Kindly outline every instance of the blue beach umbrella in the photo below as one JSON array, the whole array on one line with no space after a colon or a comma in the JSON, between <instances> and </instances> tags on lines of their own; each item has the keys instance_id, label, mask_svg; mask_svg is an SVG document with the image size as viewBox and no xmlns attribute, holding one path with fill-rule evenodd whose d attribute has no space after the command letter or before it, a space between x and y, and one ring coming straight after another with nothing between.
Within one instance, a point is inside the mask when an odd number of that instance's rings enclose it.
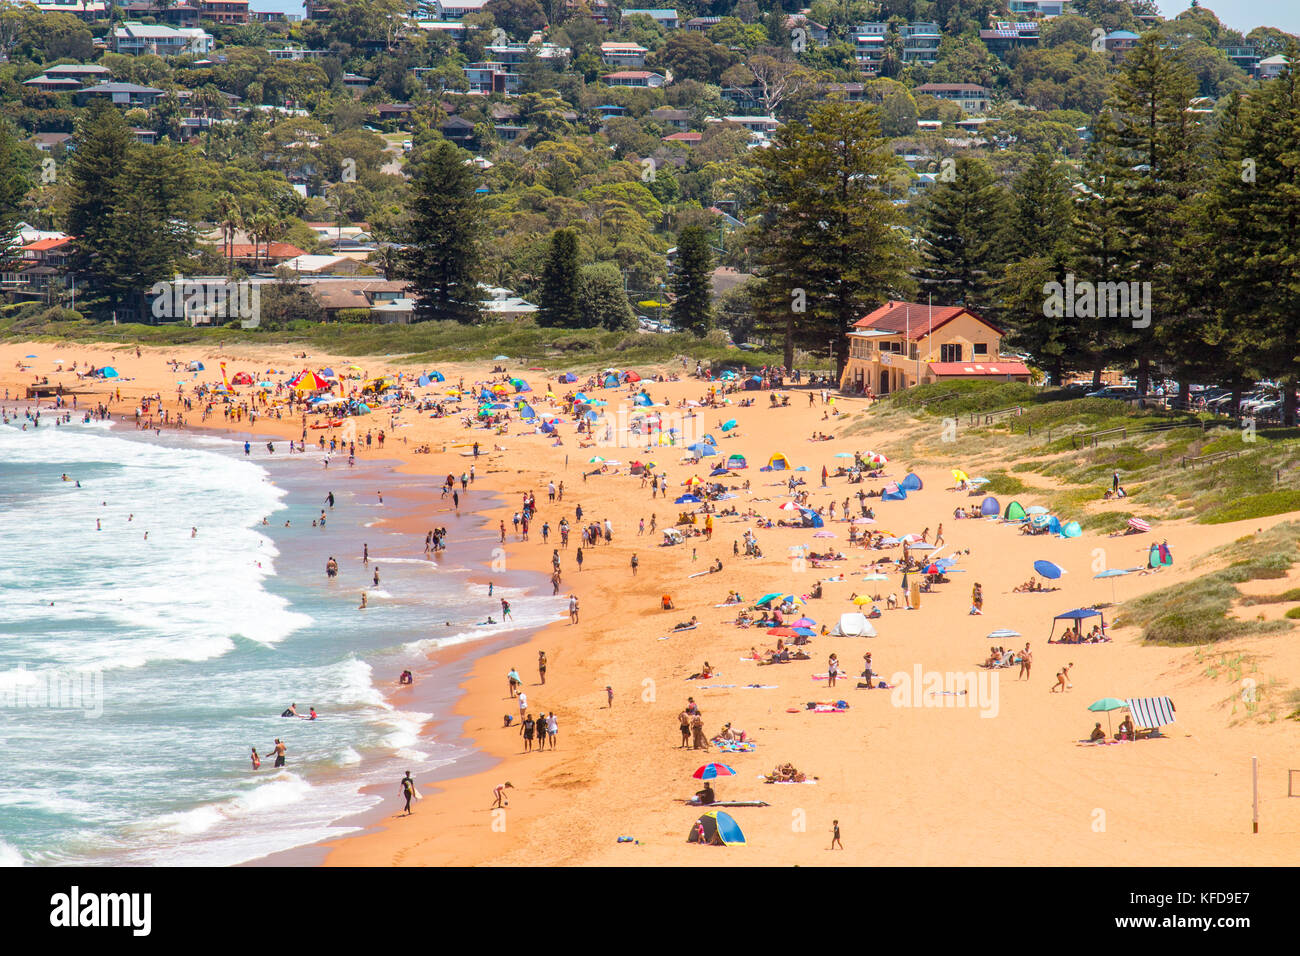
<instances>
[{"instance_id":1,"label":"blue beach umbrella","mask_svg":"<svg viewBox=\"0 0 1300 956\"><path fill-rule=\"evenodd\" d=\"M1038 560L1034 562L1034 570L1044 577L1052 580L1059 579L1063 574L1067 573L1064 569L1052 562L1044 560Z\"/></svg>"}]
</instances>

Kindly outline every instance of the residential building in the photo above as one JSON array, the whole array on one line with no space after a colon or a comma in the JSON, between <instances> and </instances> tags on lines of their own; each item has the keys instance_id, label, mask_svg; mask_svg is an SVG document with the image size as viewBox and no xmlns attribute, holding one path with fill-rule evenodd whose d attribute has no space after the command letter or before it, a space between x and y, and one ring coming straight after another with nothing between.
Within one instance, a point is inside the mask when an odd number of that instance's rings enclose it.
<instances>
[{"instance_id":1,"label":"residential building","mask_svg":"<svg viewBox=\"0 0 1300 956\"><path fill-rule=\"evenodd\" d=\"M77 94L77 101L84 106L92 97L107 96L115 105L133 107L152 107L164 92L159 89L128 83L106 82L85 88Z\"/></svg>"},{"instance_id":2,"label":"residential building","mask_svg":"<svg viewBox=\"0 0 1300 956\"><path fill-rule=\"evenodd\" d=\"M634 8L622 10L621 17L625 18L633 15L648 16L667 30L677 29L680 23L676 9L656 9Z\"/></svg>"},{"instance_id":3,"label":"residential building","mask_svg":"<svg viewBox=\"0 0 1300 956\"><path fill-rule=\"evenodd\" d=\"M663 142L676 143L680 143L688 147L692 147L699 144L702 139L702 133L697 131L680 131L675 133L662 137Z\"/></svg>"},{"instance_id":4,"label":"residential building","mask_svg":"<svg viewBox=\"0 0 1300 956\"><path fill-rule=\"evenodd\" d=\"M249 0L196 0L201 19L222 24L246 24L250 22Z\"/></svg>"},{"instance_id":5,"label":"residential building","mask_svg":"<svg viewBox=\"0 0 1300 956\"><path fill-rule=\"evenodd\" d=\"M1289 62L1285 56L1278 54L1259 61L1258 76L1260 80L1266 80L1273 79L1279 76L1287 69Z\"/></svg>"},{"instance_id":6,"label":"residential building","mask_svg":"<svg viewBox=\"0 0 1300 956\"><path fill-rule=\"evenodd\" d=\"M449 141L468 150L473 150L477 148L477 143L475 135L475 128L473 123L461 117L451 116L439 126L439 132Z\"/></svg>"},{"instance_id":7,"label":"residential building","mask_svg":"<svg viewBox=\"0 0 1300 956\"><path fill-rule=\"evenodd\" d=\"M990 105L991 91L985 87L974 84L958 83L927 83L914 88L914 94L926 95L956 103L967 113L986 113Z\"/></svg>"},{"instance_id":8,"label":"residential building","mask_svg":"<svg viewBox=\"0 0 1300 956\"><path fill-rule=\"evenodd\" d=\"M281 60L299 61L317 59L333 55L338 55L326 50L310 50L293 47L267 49L267 53L274 59Z\"/></svg>"},{"instance_id":9,"label":"residential building","mask_svg":"<svg viewBox=\"0 0 1300 956\"><path fill-rule=\"evenodd\" d=\"M854 82L825 84L823 88L826 93L849 102L861 102L866 100L865 84Z\"/></svg>"},{"instance_id":10,"label":"residential building","mask_svg":"<svg viewBox=\"0 0 1300 956\"><path fill-rule=\"evenodd\" d=\"M653 121L664 128L670 128L683 131L689 129L692 117L690 111L665 107L661 107L651 111L650 116Z\"/></svg>"},{"instance_id":11,"label":"residential building","mask_svg":"<svg viewBox=\"0 0 1300 956\"><path fill-rule=\"evenodd\" d=\"M511 70L504 64L499 62L479 61L465 66L464 70L469 86L469 93L487 95L495 93L516 94L520 88L521 76Z\"/></svg>"},{"instance_id":12,"label":"residential building","mask_svg":"<svg viewBox=\"0 0 1300 956\"><path fill-rule=\"evenodd\" d=\"M809 19L806 13L795 13L786 17L784 25L793 39L795 30L804 30L803 38L809 47L822 46L828 42L829 32L826 26Z\"/></svg>"},{"instance_id":13,"label":"residential building","mask_svg":"<svg viewBox=\"0 0 1300 956\"><path fill-rule=\"evenodd\" d=\"M57 147L71 148L72 133L39 133L32 136L30 141L39 152L53 152Z\"/></svg>"},{"instance_id":14,"label":"residential building","mask_svg":"<svg viewBox=\"0 0 1300 956\"><path fill-rule=\"evenodd\" d=\"M1252 77L1257 75L1261 58L1256 47L1252 46L1235 46L1222 48L1228 59Z\"/></svg>"},{"instance_id":15,"label":"residential building","mask_svg":"<svg viewBox=\"0 0 1300 956\"><path fill-rule=\"evenodd\" d=\"M684 29L696 32L706 32L721 21L721 17L709 16L704 17L694 17L687 21L683 25Z\"/></svg>"},{"instance_id":16,"label":"residential building","mask_svg":"<svg viewBox=\"0 0 1300 956\"><path fill-rule=\"evenodd\" d=\"M606 65L613 66L619 69L639 69L644 67L648 50L639 44L627 42L606 42L601 44L600 50L602 60Z\"/></svg>"},{"instance_id":17,"label":"residential building","mask_svg":"<svg viewBox=\"0 0 1300 956\"><path fill-rule=\"evenodd\" d=\"M462 20L466 15L474 13L481 13L488 0L433 0L432 6L438 19L444 21Z\"/></svg>"},{"instance_id":18,"label":"residential building","mask_svg":"<svg viewBox=\"0 0 1300 956\"><path fill-rule=\"evenodd\" d=\"M854 45L854 55L862 72L871 76L877 75L884 55L889 24L882 22L867 22L855 27L851 38Z\"/></svg>"},{"instance_id":19,"label":"residential building","mask_svg":"<svg viewBox=\"0 0 1300 956\"><path fill-rule=\"evenodd\" d=\"M1009 0L1008 9L1012 15L1036 16L1044 19L1062 15L1069 0Z\"/></svg>"},{"instance_id":20,"label":"residential building","mask_svg":"<svg viewBox=\"0 0 1300 956\"><path fill-rule=\"evenodd\" d=\"M119 7L125 19L140 19L151 17L164 24L175 27L199 27L200 13L198 6L190 3L181 3L161 8L157 0L132 0Z\"/></svg>"},{"instance_id":21,"label":"residential building","mask_svg":"<svg viewBox=\"0 0 1300 956\"><path fill-rule=\"evenodd\" d=\"M68 77L51 77L47 75L39 75L23 82L23 86L32 88L49 93L62 93L76 91L82 89L84 84L79 80Z\"/></svg>"},{"instance_id":22,"label":"residential building","mask_svg":"<svg viewBox=\"0 0 1300 956\"><path fill-rule=\"evenodd\" d=\"M653 72L641 70L642 71L620 71L607 74L601 77L602 81L611 86L620 86L640 88L655 88L662 87L666 81L664 76Z\"/></svg>"},{"instance_id":23,"label":"residential building","mask_svg":"<svg viewBox=\"0 0 1300 956\"><path fill-rule=\"evenodd\" d=\"M111 70L97 64L64 64L45 68L42 75L53 78L71 78L83 83L94 82L110 78Z\"/></svg>"},{"instance_id":24,"label":"residential building","mask_svg":"<svg viewBox=\"0 0 1300 956\"><path fill-rule=\"evenodd\" d=\"M900 27L899 32L903 40L902 59L905 64L916 63L931 64L936 61L942 34L939 24L931 22L914 22Z\"/></svg>"},{"instance_id":25,"label":"residential building","mask_svg":"<svg viewBox=\"0 0 1300 956\"><path fill-rule=\"evenodd\" d=\"M1116 30L1105 35L1103 42L1106 51L1118 54L1121 58L1125 52L1136 46L1139 40L1139 35L1131 31L1123 30Z\"/></svg>"},{"instance_id":26,"label":"residential building","mask_svg":"<svg viewBox=\"0 0 1300 956\"><path fill-rule=\"evenodd\" d=\"M188 54L205 54L211 52L214 46L214 38L200 28L175 28L162 25L148 25L128 20L113 30L113 48L115 52L127 55L153 54L164 57Z\"/></svg>"},{"instance_id":27,"label":"residential building","mask_svg":"<svg viewBox=\"0 0 1300 956\"><path fill-rule=\"evenodd\" d=\"M1040 37L1038 24L1031 22L1004 22L1000 21L995 23L993 29L979 31L979 37L992 54L1002 58L1013 49L1025 47L1034 47L1038 45Z\"/></svg>"},{"instance_id":28,"label":"residential building","mask_svg":"<svg viewBox=\"0 0 1300 956\"><path fill-rule=\"evenodd\" d=\"M926 304L890 301L856 322L847 336L848 358L840 380L840 389L882 395L918 384L957 378L1028 381L1030 374L1023 362L999 358L1004 332L963 306L931 307Z\"/></svg>"},{"instance_id":29,"label":"residential building","mask_svg":"<svg viewBox=\"0 0 1300 956\"><path fill-rule=\"evenodd\" d=\"M7 268L0 280L0 290L10 293L16 297L52 302L59 292L67 286L67 269L72 239L65 234L43 235L21 246L16 257L6 264Z\"/></svg>"},{"instance_id":30,"label":"residential building","mask_svg":"<svg viewBox=\"0 0 1300 956\"><path fill-rule=\"evenodd\" d=\"M72 15L88 22L107 19L109 12L109 5L107 0L23 0L22 6L31 5L37 8L41 13L62 13Z\"/></svg>"},{"instance_id":31,"label":"residential building","mask_svg":"<svg viewBox=\"0 0 1300 956\"><path fill-rule=\"evenodd\" d=\"M468 32L470 26L460 21L441 21L425 20L414 23L417 28L428 33L438 33L446 35L451 39L458 41L464 39Z\"/></svg>"},{"instance_id":32,"label":"residential building","mask_svg":"<svg viewBox=\"0 0 1300 956\"><path fill-rule=\"evenodd\" d=\"M371 87L372 81L370 77L352 73L345 72L342 77L342 81L344 88L358 95L362 94Z\"/></svg>"}]
</instances>

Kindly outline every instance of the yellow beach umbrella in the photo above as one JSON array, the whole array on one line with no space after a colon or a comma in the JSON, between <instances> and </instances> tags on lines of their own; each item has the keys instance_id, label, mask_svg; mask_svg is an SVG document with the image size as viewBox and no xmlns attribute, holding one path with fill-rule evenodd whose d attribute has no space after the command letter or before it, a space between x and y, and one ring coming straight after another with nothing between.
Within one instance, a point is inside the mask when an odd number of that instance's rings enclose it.
<instances>
[{"instance_id":1,"label":"yellow beach umbrella","mask_svg":"<svg viewBox=\"0 0 1300 956\"><path fill-rule=\"evenodd\" d=\"M852 600L855 605L861 606L874 603L874 602L869 596L859 595Z\"/></svg>"},{"instance_id":2,"label":"yellow beach umbrella","mask_svg":"<svg viewBox=\"0 0 1300 956\"><path fill-rule=\"evenodd\" d=\"M953 469L951 473L954 479L958 482L963 482L968 480L968 474L959 469Z\"/></svg>"}]
</instances>

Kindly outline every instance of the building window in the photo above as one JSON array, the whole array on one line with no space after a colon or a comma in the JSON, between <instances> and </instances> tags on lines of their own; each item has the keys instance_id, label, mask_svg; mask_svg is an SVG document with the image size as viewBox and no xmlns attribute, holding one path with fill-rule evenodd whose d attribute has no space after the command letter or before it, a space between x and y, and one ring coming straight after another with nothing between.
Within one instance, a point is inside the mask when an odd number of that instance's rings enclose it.
<instances>
[{"instance_id":1,"label":"building window","mask_svg":"<svg viewBox=\"0 0 1300 956\"><path fill-rule=\"evenodd\" d=\"M977 357L987 357L988 353L988 343L973 343L973 354Z\"/></svg>"},{"instance_id":2,"label":"building window","mask_svg":"<svg viewBox=\"0 0 1300 956\"><path fill-rule=\"evenodd\" d=\"M916 343L911 343L909 349L908 358L914 360L918 358L918 347Z\"/></svg>"},{"instance_id":3,"label":"building window","mask_svg":"<svg viewBox=\"0 0 1300 956\"><path fill-rule=\"evenodd\" d=\"M946 362L958 362L962 361L962 346L958 343L941 345L941 361Z\"/></svg>"}]
</instances>

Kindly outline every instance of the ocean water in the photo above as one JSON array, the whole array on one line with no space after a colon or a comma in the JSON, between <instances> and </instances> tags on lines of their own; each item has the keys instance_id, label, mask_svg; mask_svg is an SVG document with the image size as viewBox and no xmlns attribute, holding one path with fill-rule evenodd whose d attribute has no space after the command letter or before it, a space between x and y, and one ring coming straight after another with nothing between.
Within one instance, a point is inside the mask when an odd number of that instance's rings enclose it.
<instances>
[{"instance_id":1,"label":"ocean water","mask_svg":"<svg viewBox=\"0 0 1300 956\"><path fill-rule=\"evenodd\" d=\"M374 527L412 482L381 465L360 465L348 479L323 468L318 455L272 455L254 441L254 457L244 457L242 443L211 436L143 436L105 423L54 425L52 413L24 431L21 419L0 426L0 864L233 864L349 832L335 821L373 806L377 798L359 792L369 782L395 783L408 767L420 775L466 754L455 742L441 742L419 732L433 714L404 711L387 703L378 685L390 686L404 667L437 679L425 659L430 649L522 630L565 616L562 600L501 586L491 598L485 587L469 584L469 569L483 566L496 538L471 514L430 513L429 526L447 525L451 547L434 562L423 558L423 540ZM514 607L514 628L474 626L508 597ZM277 736L289 749L288 768L274 771L269 754ZM315 705L317 722L279 717L291 701L304 713ZM339 560L340 577L327 581L323 566L329 556ZM371 569L361 565L361 542L370 544ZM311 526L323 507L330 513L325 529ZM253 773L248 753L255 746L264 759ZM368 591L370 608L358 612L360 592ZM372 587L371 570L380 565L381 586ZM376 490L390 495L390 506L378 504ZM336 495L332 511L323 503L327 490Z\"/></svg>"}]
</instances>

